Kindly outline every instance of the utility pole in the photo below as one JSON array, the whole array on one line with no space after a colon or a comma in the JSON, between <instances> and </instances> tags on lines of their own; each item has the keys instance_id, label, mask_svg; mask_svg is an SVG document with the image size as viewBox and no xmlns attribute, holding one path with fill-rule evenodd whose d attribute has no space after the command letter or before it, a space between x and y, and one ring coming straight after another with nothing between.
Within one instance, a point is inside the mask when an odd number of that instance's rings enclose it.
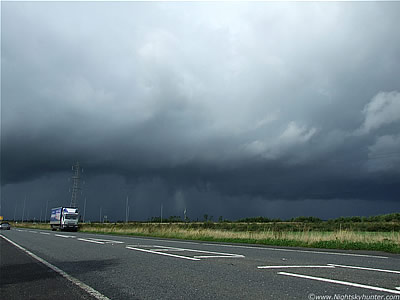
<instances>
[{"instance_id":1,"label":"utility pole","mask_svg":"<svg viewBox=\"0 0 400 300\"><path fill-rule=\"evenodd\" d=\"M22 219L22 224L24 221L25 208L26 202L26 195L25 195L23 208Z\"/></svg>"},{"instance_id":2,"label":"utility pole","mask_svg":"<svg viewBox=\"0 0 400 300\"><path fill-rule=\"evenodd\" d=\"M125 222L128 223L129 215L129 199L127 195L126 202L126 215Z\"/></svg>"},{"instance_id":3,"label":"utility pole","mask_svg":"<svg viewBox=\"0 0 400 300\"><path fill-rule=\"evenodd\" d=\"M80 174L81 170L79 162L77 161L73 167L72 165L72 171L74 171L74 175L71 177L72 181L72 191L71 198L70 207L77 208L78 206L77 197L78 199L78 193L80 189Z\"/></svg>"},{"instance_id":4,"label":"utility pole","mask_svg":"<svg viewBox=\"0 0 400 300\"><path fill-rule=\"evenodd\" d=\"M86 206L86 198L85 196L84 209L83 220L83 224L85 222L85 218Z\"/></svg>"},{"instance_id":5,"label":"utility pole","mask_svg":"<svg viewBox=\"0 0 400 300\"><path fill-rule=\"evenodd\" d=\"M99 220L100 218L100 223L102 223L102 207L100 207L100 215Z\"/></svg>"},{"instance_id":6,"label":"utility pole","mask_svg":"<svg viewBox=\"0 0 400 300\"><path fill-rule=\"evenodd\" d=\"M46 203L45 216L45 223L47 223L47 214L48 204L49 200L47 199Z\"/></svg>"},{"instance_id":7,"label":"utility pole","mask_svg":"<svg viewBox=\"0 0 400 300\"><path fill-rule=\"evenodd\" d=\"M14 217L13 220L15 222L16 215L17 209L17 201L15 201Z\"/></svg>"},{"instance_id":8,"label":"utility pole","mask_svg":"<svg viewBox=\"0 0 400 300\"><path fill-rule=\"evenodd\" d=\"M163 206L161 203L160 214L160 223L162 223L163 210Z\"/></svg>"}]
</instances>

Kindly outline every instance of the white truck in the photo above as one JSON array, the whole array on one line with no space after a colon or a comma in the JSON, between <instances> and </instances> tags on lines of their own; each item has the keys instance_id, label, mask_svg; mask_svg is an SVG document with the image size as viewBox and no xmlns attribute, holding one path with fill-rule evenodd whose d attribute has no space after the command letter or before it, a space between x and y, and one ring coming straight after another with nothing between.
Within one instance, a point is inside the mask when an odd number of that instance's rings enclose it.
<instances>
[{"instance_id":1,"label":"white truck","mask_svg":"<svg viewBox=\"0 0 400 300\"><path fill-rule=\"evenodd\" d=\"M67 230L78 231L78 221L79 215L78 210L77 208L65 207L59 207L57 208L52 208L51 211L50 224L53 231L57 230L58 229L63 230Z\"/></svg>"}]
</instances>

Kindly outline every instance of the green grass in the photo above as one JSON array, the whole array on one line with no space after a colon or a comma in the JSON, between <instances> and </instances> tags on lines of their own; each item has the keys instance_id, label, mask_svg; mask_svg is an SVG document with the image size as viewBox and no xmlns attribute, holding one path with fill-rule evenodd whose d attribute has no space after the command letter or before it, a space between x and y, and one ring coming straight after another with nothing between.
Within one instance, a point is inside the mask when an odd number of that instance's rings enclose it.
<instances>
[{"instance_id":1,"label":"green grass","mask_svg":"<svg viewBox=\"0 0 400 300\"><path fill-rule=\"evenodd\" d=\"M361 250L378 251L382 251L392 253L400 253L400 231L383 232L355 231L357 230L342 229L331 231L310 230L305 223L303 226L303 231L299 230L299 224L295 224L291 227L285 223L285 228L290 230L274 230L265 225L261 227L257 224L239 225L240 230L230 223L231 229L214 228L216 223L129 223L94 223L90 224L81 224L80 232L123 235L148 236L166 238L184 239L219 242L240 243L256 244L276 246L317 248L326 249ZM14 226L21 227L44 229L50 229L49 224L19 223ZM253 229L258 226L258 230ZM295 232L292 228L296 228ZM242 230L245 228L249 230Z\"/></svg>"}]
</instances>

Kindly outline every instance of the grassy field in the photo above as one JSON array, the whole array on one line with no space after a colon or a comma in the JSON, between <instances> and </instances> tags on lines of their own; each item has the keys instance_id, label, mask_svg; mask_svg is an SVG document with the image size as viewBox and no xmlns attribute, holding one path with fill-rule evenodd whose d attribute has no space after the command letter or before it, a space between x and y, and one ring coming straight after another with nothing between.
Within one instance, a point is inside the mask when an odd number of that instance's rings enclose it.
<instances>
[{"instance_id":1,"label":"grassy field","mask_svg":"<svg viewBox=\"0 0 400 300\"><path fill-rule=\"evenodd\" d=\"M324 231L312 229L309 224L298 224L298 222L282 222L279 228L276 224L256 223L218 223L208 222L186 223L138 223L101 223L81 224L80 231L94 233L145 236L210 241L246 243L281 246L303 247L335 249L370 250L394 253L400 253L400 232L397 230L387 231L362 231L351 229L351 226L344 226L340 225L338 230L330 230ZM50 229L49 224L29 223L19 223L14 226L42 229Z\"/></svg>"}]
</instances>

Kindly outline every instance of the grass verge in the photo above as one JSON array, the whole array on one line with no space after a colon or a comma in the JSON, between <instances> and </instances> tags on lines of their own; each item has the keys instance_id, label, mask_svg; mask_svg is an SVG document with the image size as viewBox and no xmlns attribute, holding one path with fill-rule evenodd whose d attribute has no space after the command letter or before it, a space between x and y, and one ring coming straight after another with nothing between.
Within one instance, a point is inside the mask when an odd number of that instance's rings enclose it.
<instances>
[{"instance_id":1,"label":"grass verge","mask_svg":"<svg viewBox=\"0 0 400 300\"><path fill-rule=\"evenodd\" d=\"M197 227L198 228L189 227L185 224L177 224L133 223L106 223L102 224L96 223L90 224L82 224L80 228L81 232L106 234L129 235L181 239L221 242L257 244L274 246L299 247L330 249L358 250L381 251L400 254L400 233L396 231L388 232L370 232L346 230L330 231L311 231L306 229L302 231L277 231L273 230L255 231L236 231ZM18 223L13 226L20 227L43 229L50 229L49 224Z\"/></svg>"}]
</instances>

